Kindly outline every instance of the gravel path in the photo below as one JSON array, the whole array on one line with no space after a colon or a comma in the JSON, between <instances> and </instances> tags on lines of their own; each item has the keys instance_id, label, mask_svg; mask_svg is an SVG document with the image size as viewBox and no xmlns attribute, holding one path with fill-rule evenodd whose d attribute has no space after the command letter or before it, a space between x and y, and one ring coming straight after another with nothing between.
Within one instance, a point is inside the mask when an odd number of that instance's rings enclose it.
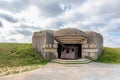
<instances>
[{"instance_id":1,"label":"gravel path","mask_svg":"<svg viewBox=\"0 0 120 80\"><path fill-rule=\"evenodd\" d=\"M10 75L2 77L0 77L0 80L120 80L120 64L116 65L112 64L106 64L91 62L92 63L84 64L64 64L50 63L43 67L35 70L22 73L18 74Z\"/></svg>"}]
</instances>

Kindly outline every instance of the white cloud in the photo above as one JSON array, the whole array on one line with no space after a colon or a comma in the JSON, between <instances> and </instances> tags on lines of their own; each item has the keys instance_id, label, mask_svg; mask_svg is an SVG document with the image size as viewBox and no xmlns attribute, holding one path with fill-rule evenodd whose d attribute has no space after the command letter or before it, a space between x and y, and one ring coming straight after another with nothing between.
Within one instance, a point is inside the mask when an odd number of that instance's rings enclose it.
<instances>
[{"instance_id":1,"label":"white cloud","mask_svg":"<svg viewBox=\"0 0 120 80\"><path fill-rule=\"evenodd\" d=\"M27 19L25 20L29 19L27 20L31 19L35 19L39 17L39 11L37 7L35 6L28 6L30 7L24 10L19 13L18 12L15 16L20 19Z\"/></svg>"},{"instance_id":2,"label":"white cloud","mask_svg":"<svg viewBox=\"0 0 120 80\"><path fill-rule=\"evenodd\" d=\"M5 1L0 1L0 13L3 14L8 15L8 17L14 18L18 19L18 21L14 23L11 22L0 17L0 22L5 26L1 27L0 28L0 35L1 33L0 40L1 42L5 41L6 42L31 42L31 37L33 36L30 34L36 31L47 29L51 29L53 30L70 27L73 28L73 27L76 28L86 31L84 30L90 30L95 31L101 33L104 37L104 46L119 47L120 47L120 43L119 42L120 38L119 34L120 35L120 10L119 11L120 4L119 6L120 2L119 0L75 0L45 0L47 1L41 0L9 0ZM29 34L25 33L28 32Z\"/></svg>"}]
</instances>

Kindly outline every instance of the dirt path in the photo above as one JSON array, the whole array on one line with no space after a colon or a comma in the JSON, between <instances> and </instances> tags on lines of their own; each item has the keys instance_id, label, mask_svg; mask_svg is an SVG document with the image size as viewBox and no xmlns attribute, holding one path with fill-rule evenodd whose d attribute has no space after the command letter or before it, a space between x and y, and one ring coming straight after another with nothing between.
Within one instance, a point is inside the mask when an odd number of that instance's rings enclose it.
<instances>
[{"instance_id":1,"label":"dirt path","mask_svg":"<svg viewBox=\"0 0 120 80\"><path fill-rule=\"evenodd\" d=\"M118 65L109 64L105 64L92 62L91 63L85 64L62 64L50 63L43 67L32 71L22 73L18 74L5 76L0 78L0 80L120 80L120 64Z\"/></svg>"}]
</instances>

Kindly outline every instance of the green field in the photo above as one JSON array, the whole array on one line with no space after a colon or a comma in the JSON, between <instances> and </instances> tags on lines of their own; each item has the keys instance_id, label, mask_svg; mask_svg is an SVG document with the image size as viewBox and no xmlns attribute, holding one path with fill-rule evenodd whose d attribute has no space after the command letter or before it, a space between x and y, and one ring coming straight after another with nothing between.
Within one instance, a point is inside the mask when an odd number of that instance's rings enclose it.
<instances>
[{"instance_id":1,"label":"green field","mask_svg":"<svg viewBox=\"0 0 120 80\"><path fill-rule=\"evenodd\" d=\"M12 43L0 43L0 67L12 67L13 66L17 67L22 66L32 65L39 64L44 64L48 62L42 58L38 53L37 51L33 49L31 44L26 44Z\"/></svg>"},{"instance_id":2,"label":"green field","mask_svg":"<svg viewBox=\"0 0 120 80\"><path fill-rule=\"evenodd\" d=\"M116 63L114 64L120 63L120 48L114 48L104 47L104 49L102 55L96 60L97 62L108 63Z\"/></svg>"}]
</instances>

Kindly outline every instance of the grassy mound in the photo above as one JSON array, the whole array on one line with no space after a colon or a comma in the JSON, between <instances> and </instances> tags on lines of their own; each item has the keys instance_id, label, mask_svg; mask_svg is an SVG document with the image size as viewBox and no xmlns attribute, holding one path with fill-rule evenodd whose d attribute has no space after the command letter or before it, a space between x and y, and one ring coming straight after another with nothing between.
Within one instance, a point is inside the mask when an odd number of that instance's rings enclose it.
<instances>
[{"instance_id":1,"label":"grassy mound","mask_svg":"<svg viewBox=\"0 0 120 80\"><path fill-rule=\"evenodd\" d=\"M104 47L104 49L102 55L96 60L97 62L110 63L120 63L120 48L112 48Z\"/></svg>"},{"instance_id":2,"label":"grassy mound","mask_svg":"<svg viewBox=\"0 0 120 80\"><path fill-rule=\"evenodd\" d=\"M20 66L24 66L36 64L44 64L48 62L44 60L43 59L39 54L38 54L36 50L33 49L31 44L25 44L11 43L0 43L0 67L8 67L17 66L15 67Z\"/></svg>"}]
</instances>

